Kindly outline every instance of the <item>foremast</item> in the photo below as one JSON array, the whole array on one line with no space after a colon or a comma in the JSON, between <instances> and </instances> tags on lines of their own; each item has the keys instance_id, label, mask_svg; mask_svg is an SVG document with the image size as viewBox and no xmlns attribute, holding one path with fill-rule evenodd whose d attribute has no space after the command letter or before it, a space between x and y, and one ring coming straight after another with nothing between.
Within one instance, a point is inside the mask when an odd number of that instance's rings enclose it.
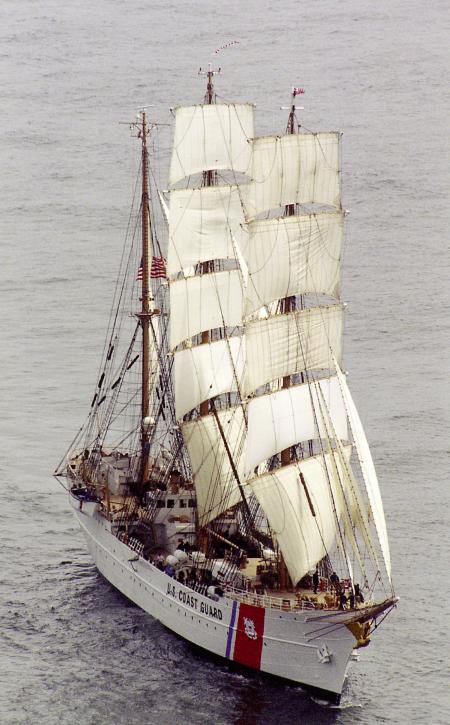
<instances>
[{"instance_id":1,"label":"foremast","mask_svg":"<svg viewBox=\"0 0 450 725\"><path fill-rule=\"evenodd\" d=\"M154 308L152 293L150 285L151 258L150 247L152 230L151 223L149 186L147 138L149 133L145 109L140 114L140 120L135 124L138 130L138 137L141 141L142 149L141 153L142 175L141 202L141 233L142 259L141 268L142 272L141 309L138 315L142 331L142 376L141 407L141 462L138 488L141 493L149 476L150 442L150 429L151 425L150 410L150 331L151 317L157 312Z\"/></svg>"}]
</instances>

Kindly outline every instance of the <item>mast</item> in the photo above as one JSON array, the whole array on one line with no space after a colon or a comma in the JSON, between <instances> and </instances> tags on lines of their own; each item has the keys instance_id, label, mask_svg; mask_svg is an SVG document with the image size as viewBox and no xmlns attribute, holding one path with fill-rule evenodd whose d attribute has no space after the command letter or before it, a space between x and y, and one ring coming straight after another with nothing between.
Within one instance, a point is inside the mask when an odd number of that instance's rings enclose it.
<instances>
[{"instance_id":1,"label":"mast","mask_svg":"<svg viewBox=\"0 0 450 725\"><path fill-rule=\"evenodd\" d=\"M236 255L232 235L243 236L244 213L238 185L219 182L219 169L247 174L253 156L249 140L254 137L252 104L219 103L215 95L213 68L206 66L202 74L206 76L200 105L177 108L172 157L169 176L171 185L186 178L186 189L172 189L170 201L169 244L168 256L171 275L194 266L194 274L172 279L169 284L171 310L170 347L174 355L174 372L176 412L193 469L200 523L206 525L223 511L242 502L242 497L226 446L232 456L239 477L243 480L244 461L242 455L245 425L242 407L227 413L232 401L231 394L238 389L244 373L243 337L230 334L229 329L242 326L243 289L241 273L234 262ZM189 186L194 174L200 174L200 189ZM225 395L216 403L219 426L209 400ZM194 342L179 349L179 342L196 337ZM202 224L191 224L193 218L202 218ZM186 386L186 379L192 379L192 385ZM189 411L194 411L186 421Z\"/></svg>"},{"instance_id":2,"label":"mast","mask_svg":"<svg viewBox=\"0 0 450 725\"><path fill-rule=\"evenodd\" d=\"M207 105L212 105L215 101L213 78L216 73L220 73L221 69L213 70L210 62L207 71L199 70L199 74L205 74L207 77L207 87L204 100ZM203 186L207 187L215 185L216 181L216 170L208 170L203 172ZM214 262L210 261L206 261L201 264L201 273L206 274L213 271ZM200 415L203 416L208 415L209 411L209 405L208 400L200 402ZM211 338L209 329L202 332L201 340L203 345L210 343Z\"/></svg>"},{"instance_id":3,"label":"mast","mask_svg":"<svg viewBox=\"0 0 450 725\"><path fill-rule=\"evenodd\" d=\"M289 588L292 584L283 555L280 551L279 570L279 576L281 589ZM287 122L286 133L293 135L295 132L295 89L292 90L292 102ZM289 296L282 299L281 308L283 313L288 313L295 310L295 296ZM281 465L286 466L290 464L291 460L291 447L282 450L280 455ZM285 216L295 216L296 204L290 204L285 207ZM291 375L283 377L282 389L286 389L291 387Z\"/></svg>"},{"instance_id":4,"label":"mast","mask_svg":"<svg viewBox=\"0 0 450 725\"><path fill-rule=\"evenodd\" d=\"M139 125L139 137L142 143L142 180L141 203L142 225L142 286L141 309L139 316L142 329L142 382L141 405L141 468L139 485L141 492L148 478L149 466L149 431L150 393L149 389L150 375L149 367L150 355L149 347L150 343L149 329L152 312L150 302L151 291L150 286L150 268L149 241L151 233L151 222L149 210L149 190L147 136L149 132L147 125L146 112L142 110L142 119Z\"/></svg>"},{"instance_id":5,"label":"mast","mask_svg":"<svg viewBox=\"0 0 450 725\"><path fill-rule=\"evenodd\" d=\"M292 101L286 131L289 134L295 134L295 113L296 109L295 102L295 89L292 90ZM295 310L295 296L290 296L283 299L281 303L281 308L283 313L288 313ZM291 461L291 448L287 448L281 451L281 466L288 465ZM285 209L285 216L295 216L295 204L288 204ZM291 387L291 375L283 377L283 389Z\"/></svg>"},{"instance_id":6,"label":"mast","mask_svg":"<svg viewBox=\"0 0 450 725\"><path fill-rule=\"evenodd\" d=\"M206 400L201 402L199 408L201 418L208 415L211 409L220 433L233 473L235 479L242 497L244 518L250 531L252 529L251 514L233 458L214 403L214 397L210 401ZM207 86L204 100L206 105L211 105L215 103L215 96L213 79L215 74L221 72L220 66L217 70L213 70L210 62L208 70L203 72L200 68L199 74L205 74L207 78ZM209 169L203 172L203 186L208 187L217 185L217 173L215 169ZM214 271L214 261L201 262L200 269L202 274L206 274ZM203 345L211 343L211 335L210 330L202 331L201 340Z\"/></svg>"}]
</instances>

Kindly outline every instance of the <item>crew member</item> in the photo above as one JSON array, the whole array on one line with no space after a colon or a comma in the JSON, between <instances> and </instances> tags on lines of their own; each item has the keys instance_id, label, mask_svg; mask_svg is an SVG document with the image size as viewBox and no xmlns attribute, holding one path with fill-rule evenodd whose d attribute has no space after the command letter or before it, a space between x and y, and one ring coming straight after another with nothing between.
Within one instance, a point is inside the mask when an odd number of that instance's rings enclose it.
<instances>
[{"instance_id":1,"label":"crew member","mask_svg":"<svg viewBox=\"0 0 450 725\"><path fill-rule=\"evenodd\" d=\"M319 574L317 566L313 575L313 586L314 594L317 594L317 590L319 585Z\"/></svg>"}]
</instances>

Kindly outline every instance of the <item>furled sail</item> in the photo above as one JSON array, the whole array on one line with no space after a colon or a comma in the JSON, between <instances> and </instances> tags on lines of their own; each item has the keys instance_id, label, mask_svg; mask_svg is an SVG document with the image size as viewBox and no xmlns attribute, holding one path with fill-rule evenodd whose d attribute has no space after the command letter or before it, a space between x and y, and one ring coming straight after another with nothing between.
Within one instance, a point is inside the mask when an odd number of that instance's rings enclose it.
<instances>
[{"instance_id":1,"label":"furled sail","mask_svg":"<svg viewBox=\"0 0 450 725\"><path fill-rule=\"evenodd\" d=\"M389 580L391 580L391 564L389 546L383 507L377 476L368 444L359 415L344 376L337 361L335 361L336 372L341 388L347 411L356 450L360 464L373 516L375 526L378 536Z\"/></svg>"},{"instance_id":2,"label":"furled sail","mask_svg":"<svg viewBox=\"0 0 450 725\"><path fill-rule=\"evenodd\" d=\"M307 133L262 137L253 139L252 146L253 154L252 158L251 175L253 182L248 189L246 201L249 217L255 217L262 212L294 203L329 205L340 209L339 150L340 134L332 132L325 133Z\"/></svg>"},{"instance_id":3,"label":"furled sail","mask_svg":"<svg viewBox=\"0 0 450 725\"><path fill-rule=\"evenodd\" d=\"M197 188L178 189L170 192L170 212L168 266L168 274L172 275L187 267L206 261L216 259L229 259L235 256L232 238L240 242L243 233L244 215L240 187L225 185Z\"/></svg>"},{"instance_id":4,"label":"furled sail","mask_svg":"<svg viewBox=\"0 0 450 725\"><path fill-rule=\"evenodd\" d=\"M196 491L199 522L200 526L205 525L242 499L238 484L235 478L223 438L226 438L228 448L233 458L234 464L242 481L244 464L246 428L242 407L236 406L225 410L218 411L217 417L221 426L217 424L216 415L210 414L189 422L182 425L183 438L190 457Z\"/></svg>"},{"instance_id":5,"label":"furled sail","mask_svg":"<svg viewBox=\"0 0 450 725\"><path fill-rule=\"evenodd\" d=\"M170 282L171 325L170 332L170 346L173 350L179 343L203 331L218 328L238 326L242 324L242 315L243 295L240 274L239 270L230 270L189 277Z\"/></svg>"},{"instance_id":6,"label":"furled sail","mask_svg":"<svg viewBox=\"0 0 450 725\"><path fill-rule=\"evenodd\" d=\"M176 108L175 132L169 178L171 184L191 175L208 170L217 170L226 169L237 172L248 173L250 168L252 149L249 139L253 137L253 121L254 109L251 104L216 104L198 105Z\"/></svg>"},{"instance_id":7,"label":"furled sail","mask_svg":"<svg viewBox=\"0 0 450 725\"><path fill-rule=\"evenodd\" d=\"M161 371L160 359L161 349L161 339L160 320L158 315L153 315L150 322L150 334L149 357L149 389L150 395L155 402L157 398L157 384Z\"/></svg>"},{"instance_id":8,"label":"furled sail","mask_svg":"<svg viewBox=\"0 0 450 725\"><path fill-rule=\"evenodd\" d=\"M237 391L243 376L245 357L244 337L231 337L231 338L184 349L174 353L174 375L176 416L178 420L202 402L225 392Z\"/></svg>"},{"instance_id":9,"label":"furled sail","mask_svg":"<svg viewBox=\"0 0 450 725\"><path fill-rule=\"evenodd\" d=\"M253 479L248 482L266 515L273 533L283 554L284 560L294 585L324 557L332 549L336 536L337 527L336 520L341 514L342 497L338 496L335 485L329 474L332 453L314 457L279 468ZM345 446L346 456L350 458L352 446ZM299 478L302 471L306 485L306 490ZM337 465L340 471L342 466L337 461Z\"/></svg>"},{"instance_id":10,"label":"furled sail","mask_svg":"<svg viewBox=\"0 0 450 725\"><path fill-rule=\"evenodd\" d=\"M326 437L319 406L318 387L326 401L334 427L336 437L342 440L347 440L347 416L337 377L331 377L310 384L306 383L287 388L258 397L250 399L247 406L248 426L246 469L248 476L258 464L284 449L306 440Z\"/></svg>"},{"instance_id":11,"label":"furled sail","mask_svg":"<svg viewBox=\"0 0 450 725\"><path fill-rule=\"evenodd\" d=\"M280 299L293 295L306 294L326 294L339 299L340 275L340 262L343 234L343 212L326 213L294 215L265 220L257 220L248 225L248 240L244 237L241 243L243 255L248 267L249 278L246 292L245 311L247 315L276 299Z\"/></svg>"},{"instance_id":12,"label":"furled sail","mask_svg":"<svg viewBox=\"0 0 450 725\"><path fill-rule=\"evenodd\" d=\"M245 325L247 366L244 384L244 393L249 394L264 384L277 378L311 369L329 369L333 367L333 353L340 360L342 347L343 305L326 305L303 309L288 313L270 316L266 319L253 320Z\"/></svg>"}]
</instances>

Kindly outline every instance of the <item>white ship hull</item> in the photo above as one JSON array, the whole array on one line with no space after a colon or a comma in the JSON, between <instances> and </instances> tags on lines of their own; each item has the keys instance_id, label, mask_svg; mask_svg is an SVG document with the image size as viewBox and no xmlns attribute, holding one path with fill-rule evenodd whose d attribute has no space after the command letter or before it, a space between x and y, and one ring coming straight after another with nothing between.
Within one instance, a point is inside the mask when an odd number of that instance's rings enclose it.
<instances>
[{"instance_id":1,"label":"white ship hull","mask_svg":"<svg viewBox=\"0 0 450 725\"><path fill-rule=\"evenodd\" d=\"M336 625L336 612L330 613L329 619L324 611L284 611L241 603L225 596L217 602L179 583L136 554L111 533L109 521L85 505L80 511L78 499L69 496L96 567L108 581L128 598L171 630L190 642L214 654L234 662L320 691L334 701L338 702L355 642L355 637L341 621Z\"/></svg>"}]
</instances>

